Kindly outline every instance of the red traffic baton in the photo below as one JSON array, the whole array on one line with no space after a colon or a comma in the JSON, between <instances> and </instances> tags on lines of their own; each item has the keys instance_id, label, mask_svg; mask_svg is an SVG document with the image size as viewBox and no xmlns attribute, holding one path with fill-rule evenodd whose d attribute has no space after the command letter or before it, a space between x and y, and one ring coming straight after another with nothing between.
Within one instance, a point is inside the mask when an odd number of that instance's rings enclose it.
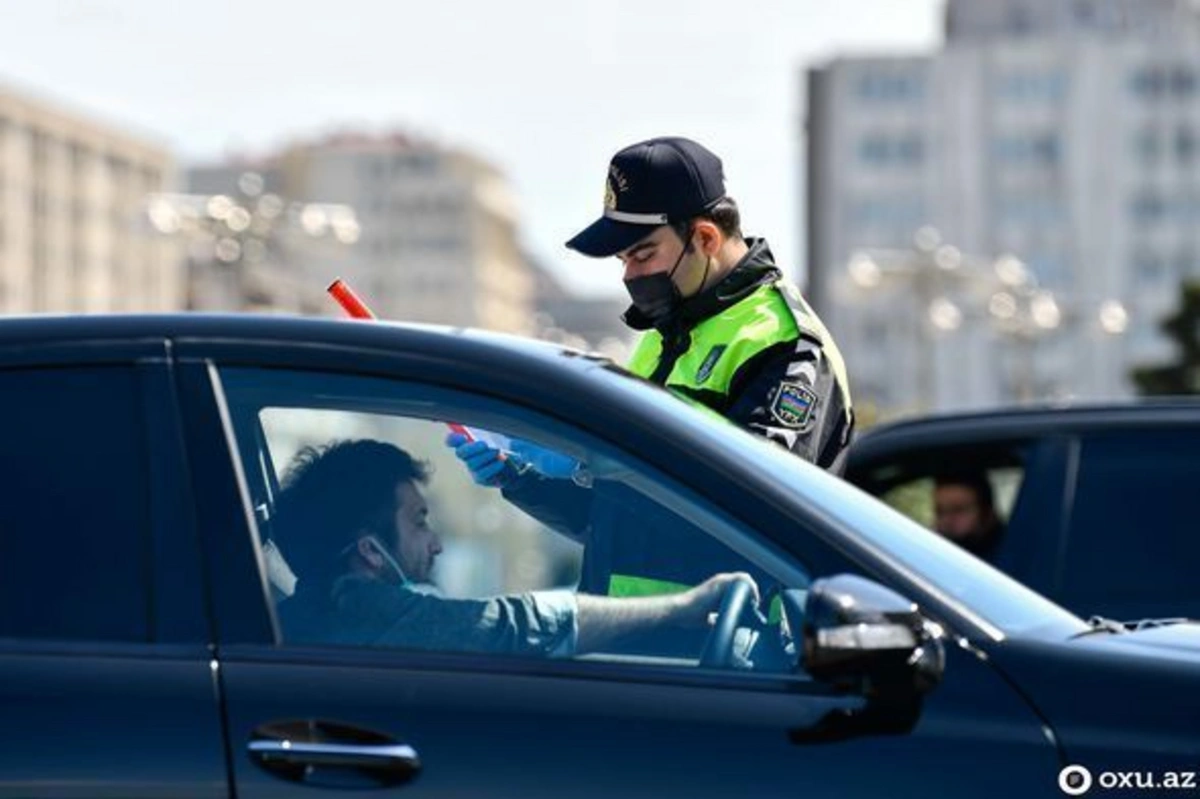
<instances>
[{"instance_id":1,"label":"red traffic baton","mask_svg":"<svg viewBox=\"0 0 1200 799\"><path fill-rule=\"evenodd\" d=\"M327 287L327 291L353 319L373 320L377 318L367 305L349 285L342 278L337 278ZM458 423L446 422L446 426L453 432L462 435L469 441L476 440L467 427ZM505 455L501 453L499 458L504 459Z\"/></svg>"}]
</instances>

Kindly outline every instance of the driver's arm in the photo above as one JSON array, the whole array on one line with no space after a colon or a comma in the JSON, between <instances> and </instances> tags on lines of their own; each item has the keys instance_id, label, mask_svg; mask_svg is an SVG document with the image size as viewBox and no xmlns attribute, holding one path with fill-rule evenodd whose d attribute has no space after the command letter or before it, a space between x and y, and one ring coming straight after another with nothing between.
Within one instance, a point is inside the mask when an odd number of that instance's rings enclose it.
<instances>
[{"instance_id":1,"label":"driver's arm","mask_svg":"<svg viewBox=\"0 0 1200 799\"><path fill-rule=\"evenodd\" d=\"M705 626L710 613L716 611L730 583L739 580L747 580L753 587L755 604L759 598L758 589L751 576L743 572L719 574L684 592L657 596L624 598L606 597L583 594L577 595L577 630L576 653L610 650L624 638L667 626L697 628Z\"/></svg>"}]
</instances>

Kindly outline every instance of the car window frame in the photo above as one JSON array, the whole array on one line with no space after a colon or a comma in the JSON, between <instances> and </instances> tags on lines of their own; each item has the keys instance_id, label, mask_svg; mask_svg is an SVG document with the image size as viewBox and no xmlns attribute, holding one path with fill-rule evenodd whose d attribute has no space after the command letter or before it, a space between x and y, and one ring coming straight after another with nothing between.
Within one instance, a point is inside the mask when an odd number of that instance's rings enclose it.
<instances>
[{"instance_id":1,"label":"car window frame","mask_svg":"<svg viewBox=\"0 0 1200 799\"><path fill-rule=\"evenodd\" d=\"M392 383L424 386L452 394L465 394L466 388L425 381L410 374L292 363L279 367L240 358L230 362L205 358L188 358L191 394L204 394L203 382L209 383L203 409L194 399L187 411L207 416L206 423L193 425L193 434L201 436L211 445L205 457L222 459L224 474L208 482L222 485L227 499L234 499L229 490L237 485L236 507L216 515L232 526L229 537L242 540L234 548L209 546L209 557L227 558L236 549L240 589L214 585L214 592L229 595L215 601L219 644L224 651L287 661L297 659L411 667L424 663L466 672L503 670L515 674L584 675L599 679L633 679L684 684L731 685L825 696L836 693L803 674L720 672L695 668L575 659L551 659L378 648L334 648L280 643L278 624L270 601L255 514L250 506L244 470L240 460L236 434L230 427L232 415L221 381L222 369L250 368L330 374L354 378L382 379ZM722 524L733 525L784 563L791 563L797 555L675 476L662 474L655 466L635 459L700 507L716 506ZM539 408L483 394L492 407L518 407L521 416L535 415L555 430L570 429L609 448L613 443L597 439L595 431L549 417ZM256 603L248 615L242 606L243 622L230 624L227 618L238 604L230 598L235 594ZM229 578L231 561L225 560L225 575ZM225 443L224 447L212 446L217 440ZM211 523L206 534L213 537Z\"/></svg>"}]
</instances>

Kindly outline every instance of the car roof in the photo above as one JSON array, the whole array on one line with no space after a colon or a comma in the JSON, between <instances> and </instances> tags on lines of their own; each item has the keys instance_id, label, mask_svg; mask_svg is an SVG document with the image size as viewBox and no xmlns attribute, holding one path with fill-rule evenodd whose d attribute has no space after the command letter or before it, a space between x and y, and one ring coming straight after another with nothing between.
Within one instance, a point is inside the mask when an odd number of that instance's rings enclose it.
<instances>
[{"instance_id":1,"label":"car roof","mask_svg":"<svg viewBox=\"0 0 1200 799\"><path fill-rule=\"evenodd\" d=\"M463 347L516 351L533 358L561 363L583 360L609 362L604 356L530 338L469 328L375 320L368 324L358 320L281 315L245 314L210 314L189 312L156 314L102 314L9 316L0 318L0 348L35 345L107 340L153 339L200 339L250 342L267 340L279 342L330 344L368 349L435 349Z\"/></svg>"},{"instance_id":2,"label":"car roof","mask_svg":"<svg viewBox=\"0 0 1200 799\"><path fill-rule=\"evenodd\" d=\"M962 412L936 413L883 424L864 431L855 439L850 451L850 461L869 460L887 452L902 448L977 442L1014 438L1035 438L1049 435L1101 429L1128 429L1164 426L1200 425L1200 397L1172 396L1121 401L1028 405Z\"/></svg>"}]
</instances>

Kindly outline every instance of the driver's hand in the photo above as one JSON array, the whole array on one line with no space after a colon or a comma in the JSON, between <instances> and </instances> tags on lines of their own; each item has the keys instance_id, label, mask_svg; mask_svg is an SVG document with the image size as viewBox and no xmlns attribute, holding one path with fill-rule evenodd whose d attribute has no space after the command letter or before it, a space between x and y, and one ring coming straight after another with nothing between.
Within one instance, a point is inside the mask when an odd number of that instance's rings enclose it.
<instances>
[{"instance_id":1,"label":"driver's hand","mask_svg":"<svg viewBox=\"0 0 1200 799\"><path fill-rule=\"evenodd\" d=\"M688 626L701 627L711 623L709 615L718 611L725 593L734 581L745 581L751 586L754 606L757 607L760 600L759 588L750 574L744 572L718 573L683 594L685 609L683 623Z\"/></svg>"}]
</instances>

